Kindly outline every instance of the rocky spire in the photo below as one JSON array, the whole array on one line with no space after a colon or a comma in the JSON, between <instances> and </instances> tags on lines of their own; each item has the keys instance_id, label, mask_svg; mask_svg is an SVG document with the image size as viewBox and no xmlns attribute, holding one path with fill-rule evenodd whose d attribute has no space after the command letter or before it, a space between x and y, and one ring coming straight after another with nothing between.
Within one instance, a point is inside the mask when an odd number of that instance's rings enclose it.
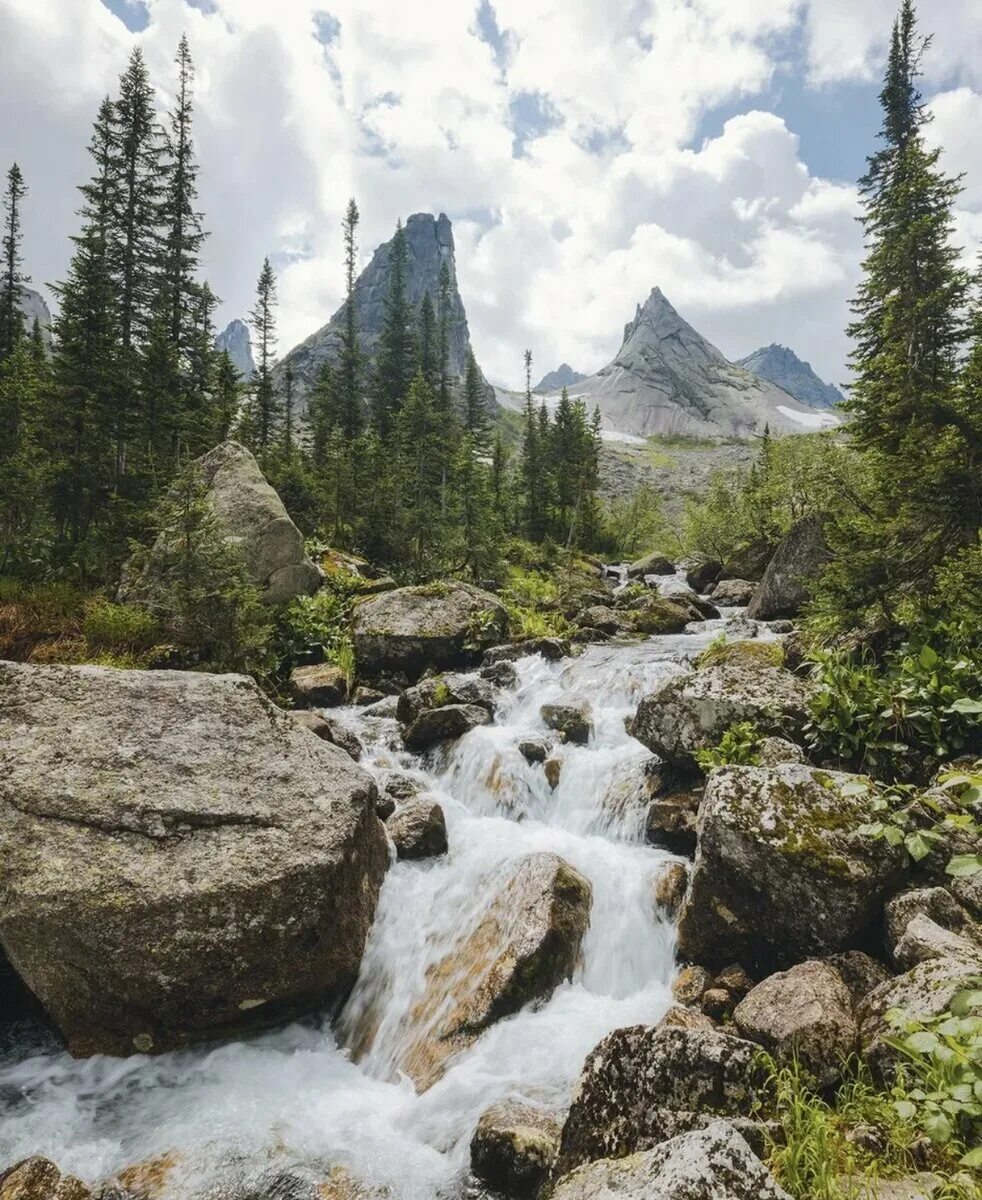
<instances>
[{"instance_id":1,"label":"rocky spire","mask_svg":"<svg viewBox=\"0 0 982 1200\"><path fill-rule=\"evenodd\" d=\"M227 351L234 367L243 379L250 379L254 369L254 365L249 328L243 320L235 317L215 339L215 349L219 351Z\"/></svg>"},{"instance_id":2,"label":"rocky spire","mask_svg":"<svg viewBox=\"0 0 982 1200\"><path fill-rule=\"evenodd\" d=\"M738 364L759 377L772 381L801 402L822 408L831 408L843 401L843 395L836 387L821 380L808 362L802 360L788 347L772 343L739 360Z\"/></svg>"}]
</instances>

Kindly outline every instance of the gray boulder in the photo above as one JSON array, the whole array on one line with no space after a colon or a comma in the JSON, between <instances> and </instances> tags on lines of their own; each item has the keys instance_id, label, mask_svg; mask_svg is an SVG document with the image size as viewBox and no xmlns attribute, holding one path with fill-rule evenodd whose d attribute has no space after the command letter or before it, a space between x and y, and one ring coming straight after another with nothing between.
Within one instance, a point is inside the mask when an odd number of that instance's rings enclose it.
<instances>
[{"instance_id":1,"label":"gray boulder","mask_svg":"<svg viewBox=\"0 0 982 1200\"><path fill-rule=\"evenodd\" d=\"M438 708L424 709L403 732L403 740L407 749L422 752L441 742L458 738L480 725L488 724L491 719L486 709L471 704L450 704Z\"/></svg>"},{"instance_id":2,"label":"gray boulder","mask_svg":"<svg viewBox=\"0 0 982 1200\"><path fill-rule=\"evenodd\" d=\"M560 1180L551 1193L551 1200L624 1200L790 1200L788 1194L777 1185L767 1168L754 1153L747 1141L729 1122L710 1119L704 1128L678 1134L653 1149L618 1159L607 1159L585 1165Z\"/></svg>"},{"instance_id":3,"label":"gray boulder","mask_svg":"<svg viewBox=\"0 0 982 1200\"><path fill-rule=\"evenodd\" d=\"M482 662L484 666L491 666L503 662L512 662L531 655L539 655L549 661L558 661L570 653L570 645L568 639L557 637L538 637L515 643L508 643L492 647L484 652Z\"/></svg>"},{"instance_id":4,"label":"gray boulder","mask_svg":"<svg viewBox=\"0 0 982 1200\"><path fill-rule=\"evenodd\" d=\"M440 582L390 591L361 602L356 608L353 620L353 639L359 675L369 677L398 671L414 681L428 668L439 670L460 668L478 660L485 649L501 639L507 628L507 613L495 596L469 584Z\"/></svg>"},{"instance_id":5,"label":"gray boulder","mask_svg":"<svg viewBox=\"0 0 982 1200\"><path fill-rule=\"evenodd\" d=\"M553 1113L514 1102L505 1102L494 1106L482 1114L470 1144L471 1165L474 1175L489 1186L516 1200L534 1200L547 1179L558 1152L560 1125Z\"/></svg>"},{"instance_id":6,"label":"gray boulder","mask_svg":"<svg viewBox=\"0 0 982 1200\"><path fill-rule=\"evenodd\" d=\"M933 960L956 959L975 963L982 974L982 945L972 937L959 934L943 927L925 915L917 914L909 921L904 933L893 948L893 959L900 970L907 970L919 963Z\"/></svg>"},{"instance_id":7,"label":"gray boulder","mask_svg":"<svg viewBox=\"0 0 982 1200\"><path fill-rule=\"evenodd\" d=\"M291 519L278 495L264 477L254 456L242 444L226 440L195 461L194 467L205 487L206 501L227 541L240 548L252 581L259 590L264 601L271 604L283 603L297 596L312 594L321 585L322 573L305 554L302 534ZM166 543L162 534L152 548L140 573L135 575L132 563L125 572L120 588L120 599L153 607L160 588L169 582L163 575Z\"/></svg>"},{"instance_id":8,"label":"gray boulder","mask_svg":"<svg viewBox=\"0 0 982 1200\"><path fill-rule=\"evenodd\" d=\"M583 745L587 744L593 730L592 708L587 700L576 700L565 703L544 704L540 708L540 715L547 727L563 735L567 741Z\"/></svg>"},{"instance_id":9,"label":"gray boulder","mask_svg":"<svg viewBox=\"0 0 982 1200\"><path fill-rule=\"evenodd\" d=\"M853 1014L851 996L841 976L829 963L811 960L797 965L788 971L772 975L751 989L734 1011L734 1022L742 1035L760 1044L778 1059L797 1059L819 1087L825 1087L840 1077L845 1060L857 1049L858 1029Z\"/></svg>"},{"instance_id":10,"label":"gray boulder","mask_svg":"<svg viewBox=\"0 0 982 1200\"><path fill-rule=\"evenodd\" d=\"M631 730L633 736L662 758L681 767L694 767L694 751L716 745L729 727L736 722L751 721L764 733L780 734L797 733L805 723L811 688L807 682L780 668L749 666L737 662L704 669L672 678L640 702Z\"/></svg>"},{"instance_id":11,"label":"gray boulder","mask_svg":"<svg viewBox=\"0 0 982 1200\"><path fill-rule=\"evenodd\" d=\"M325 717L310 710L292 710L290 714L296 722L323 740L332 744L343 750L356 762L360 760L363 752L363 746L357 735L339 721Z\"/></svg>"},{"instance_id":12,"label":"gray boulder","mask_svg":"<svg viewBox=\"0 0 982 1200\"><path fill-rule=\"evenodd\" d=\"M290 692L296 704L302 707L331 707L345 704L348 697L349 681L342 669L331 663L320 664L297 667L291 672L289 682Z\"/></svg>"},{"instance_id":13,"label":"gray boulder","mask_svg":"<svg viewBox=\"0 0 982 1200\"><path fill-rule=\"evenodd\" d=\"M241 1031L327 1005L347 992L355 980L388 858L383 829L375 815L376 787L345 753L303 730L293 716L269 704L252 680L240 676L0 663L0 942L14 967L46 1008L74 1054L156 1052Z\"/></svg>"},{"instance_id":14,"label":"gray boulder","mask_svg":"<svg viewBox=\"0 0 982 1200\"><path fill-rule=\"evenodd\" d=\"M942 887L926 887L903 892L891 898L884 907L884 929L887 951L896 958L896 947L904 935L911 920L918 916L926 917L945 930L960 931L971 923L968 915L948 890Z\"/></svg>"},{"instance_id":15,"label":"gray boulder","mask_svg":"<svg viewBox=\"0 0 982 1200\"><path fill-rule=\"evenodd\" d=\"M386 819L386 828L396 848L397 856L400 860L417 860L445 854L448 849L447 827L442 807L437 802L422 797L409 800Z\"/></svg>"},{"instance_id":16,"label":"gray boulder","mask_svg":"<svg viewBox=\"0 0 982 1200\"><path fill-rule=\"evenodd\" d=\"M685 575L686 583L697 593L701 595L706 594L708 590L719 578L722 571L722 565L717 561L703 561L692 563L686 567Z\"/></svg>"},{"instance_id":17,"label":"gray boulder","mask_svg":"<svg viewBox=\"0 0 982 1200\"><path fill-rule=\"evenodd\" d=\"M779 545L769 563L761 581L748 603L747 614L751 618L766 621L797 616L809 595L808 585L815 580L830 556L823 534L821 517L812 514L798 522Z\"/></svg>"},{"instance_id":18,"label":"gray boulder","mask_svg":"<svg viewBox=\"0 0 982 1200\"><path fill-rule=\"evenodd\" d=\"M748 580L734 578L720 581L712 588L711 597L714 605L727 607L744 606L748 604L755 593L756 585Z\"/></svg>"},{"instance_id":19,"label":"gray boulder","mask_svg":"<svg viewBox=\"0 0 982 1200\"><path fill-rule=\"evenodd\" d=\"M477 676L449 673L444 675L428 678L400 693L397 708L397 718L404 724L410 724L426 709L441 707L451 704L468 704L484 708L491 717L495 713L496 691L492 683Z\"/></svg>"},{"instance_id":20,"label":"gray boulder","mask_svg":"<svg viewBox=\"0 0 982 1200\"><path fill-rule=\"evenodd\" d=\"M698 818L698 843L689 892L680 913L678 932L681 957L712 966L738 961L748 968L772 969L855 946L876 925L884 898L902 881L906 858L899 849L859 832L869 819L868 800L846 786L857 777L792 764L776 767L723 767L710 773Z\"/></svg>"},{"instance_id":21,"label":"gray boulder","mask_svg":"<svg viewBox=\"0 0 982 1200\"><path fill-rule=\"evenodd\" d=\"M824 961L836 970L842 979L850 995L853 1008L857 1009L862 1000L877 987L891 979L892 975L885 965L865 952L857 950L848 950L827 957Z\"/></svg>"},{"instance_id":22,"label":"gray boulder","mask_svg":"<svg viewBox=\"0 0 982 1200\"><path fill-rule=\"evenodd\" d=\"M627 571L629 579L642 578L647 575L674 575L676 568L675 564L664 555L653 552L629 564Z\"/></svg>"},{"instance_id":23,"label":"gray boulder","mask_svg":"<svg viewBox=\"0 0 982 1200\"><path fill-rule=\"evenodd\" d=\"M607 605L591 605L580 612L575 619L580 628L595 629L611 635L632 632L635 627L628 615Z\"/></svg>"},{"instance_id":24,"label":"gray boulder","mask_svg":"<svg viewBox=\"0 0 982 1200\"><path fill-rule=\"evenodd\" d=\"M582 1163L605 1158L618 1158L647 1148L711 1115L748 1116L756 1099L762 1076L756 1062L759 1048L752 1043L714 1031L668 1027L633 1026L612 1031L594 1048L585 1062L563 1130L555 1174L559 1178Z\"/></svg>"}]
</instances>

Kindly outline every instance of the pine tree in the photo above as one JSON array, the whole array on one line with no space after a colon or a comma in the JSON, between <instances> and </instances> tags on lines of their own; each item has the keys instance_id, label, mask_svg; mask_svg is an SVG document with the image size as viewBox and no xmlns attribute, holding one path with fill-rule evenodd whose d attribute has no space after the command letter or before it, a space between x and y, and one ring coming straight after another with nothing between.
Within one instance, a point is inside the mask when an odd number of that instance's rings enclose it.
<instances>
[{"instance_id":1,"label":"pine tree","mask_svg":"<svg viewBox=\"0 0 982 1200\"><path fill-rule=\"evenodd\" d=\"M238 372L226 348L218 354L214 376L213 432L211 440L215 442L223 441L230 437L238 416L241 396L241 385Z\"/></svg>"},{"instance_id":2,"label":"pine tree","mask_svg":"<svg viewBox=\"0 0 982 1200\"><path fill-rule=\"evenodd\" d=\"M527 535L533 540L539 540L545 528L546 517L542 505L541 473L543 464L543 450L539 441L540 428L531 388L531 372L532 358L531 351L527 349L524 356L525 382L525 393L523 431L521 454L521 471L523 506L523 522Z\"/></svg>"},{"instance_id":3,"label":"pine tree","mask_svg":"<svg viewBox=\"0 0 982 1200\"><path fill-rule=\"evenodd\" d=\"M4 236L2 240L2 278L0 282L0 362L12 352L24 333L24 320L21 305L22 287L30 278L21 272L21 204L28 190L19 167L15 161L7 173L7 186L4 195Z\"/></svg>"},{"instance_id":4,"label":"pine tree","mask_svg":"<svg viewBox=\"0 0 982 1200\"><path fill-rule=\"evenodd\" d=\"M404 405L399 415L396 430L401 468L401 505L397 515L404 527L407 541L406 560L411 577L424 580L435 573L440 565L445 516L440 451L446 433L438 418L433 390L419 371L411 383Z\"/></svg>"},{"instance_id":5,"label":"pine tree","mask_svg":"<svg viewBox=\"0 0 982 1200\"><path fill-rule=\"evenodd\" d=\"M432 387L438 382L437 373L437 357L438 353L436 319L436 315L429 291L426 290L420 303L417 338L418 352L418 368Z\"/></svg>"},{"instance_id":6,"label":"pine tree","mask_svg":"<svg viewBox=\"0 0 982 1200\"><path fill-rule=\"evenodd\" d=\"M484 390L484 384L472 350L468 350L464 390L464 424L471 441L475 454L486 455L489 447L491 431Z\"/></svg>"},{"instance_id":7,"label":"pine tree","mask_svg":"<svg viewBox=\"0 0 982 1200\"><path fill-rule=\"evenodd\" d=\"M404 228L399 220L391 245L389 260L389 290L385 300L383 324L380 335L375 374L373 402L373 416L376 429L383 440L390 436L399 412L406 398L412 377L413 353L409 308L406 291L407 253Z\"/></svg>"},{"instance_id":8,"label":"pine tree","mask_svg":"<svg viewBox=\"0 0 982 1200\"><path fill-rule=\"evenodd\" d=\"M353 198L348 203L343 224L344 243L345 299L344 325L341 336L341 351L338 364L338 418L346 436L350 439L359 435L362 427L362 362L358 336L354 294L357 262L357 228L360 214Z\"/></svg>"},{"instance_id":9,"label":"pine tree","mask_svg":"<svg viewBox=\"0 0 982 1200\"><path fill-rule=\"evenodd\" d=\"M280 423L280 411L272 375L275 358L276 334L276 286L275 277L267 256L257 283L257 299L249 318L254 332L257 358L253 376L252 423L255 446L263 453L273 445Z\"/></svg>"},{"instance_id":10,"label":"pine tree","mask_svg":"<svg viewBox=\"0 0 982 1200\"><path fill-rule=\"evenodd\" d=\"M452 287L448 263L444 261L440 269L437 314L437 381L436 388L438 405L442 411L448 411L451 405L449 363L450 347L450 323L452 315Z\"/></svg>"}]
</instances>

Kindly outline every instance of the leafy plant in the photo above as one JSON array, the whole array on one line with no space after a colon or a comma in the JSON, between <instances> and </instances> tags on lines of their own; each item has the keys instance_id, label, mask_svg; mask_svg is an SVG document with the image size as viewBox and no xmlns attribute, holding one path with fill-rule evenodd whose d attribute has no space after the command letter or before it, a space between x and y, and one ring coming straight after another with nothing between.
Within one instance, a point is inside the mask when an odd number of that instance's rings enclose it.
<instances>
[{"instance_id":1,"label":"leafy plant","mask_svg":"<svg viewBox=\"0 0 982 1200\"><path fill-rule=\"evenodd\" d=\"M351 681L355 673L354 652L350 629L352 602L349 596L326 585L311 596L297 597L286 606L279 618L276 634L276 657L282 669L287 669L313 652L339 667Z\"/></svg>"},{"instance_id":2,"label":"leafy plant","mask_svg":"<svg viewBox=\"0 0 982 1200\"><path fill-rule=\"evenodd\" d=\"M569 632L569 623L558 609L559 597L559 587L554 579L537 571L513 566L508 569L506 584L499 595L508 614L510 635L519 639L547 636L563 636Z\"/></svg>"},{"instance_id":3,"label":"leafy plant","mask_svg":"<svg viewBox=\"0 0 982 1200\"><path fill-rule=\"evenodd\" d=\"M696 760L703 771L707 772L715 767L731 765L744 765L755 766L760 764L759 752L762 736L757 728L750 722L741 722L730 725L716 746L695 752Z\"/></svg>"},{"instance_id":4,"label":"leafy plant","mask_svg":"<svg viewBox=\"0 0 982 1200\"><path fill-rule=\"evenodd\" d=\"M116 604L98 597L86 605L82 626L85 639L94 647L113 649L148 649L160 640L160 630L158 622L150 612L136 605Z\"/></svg>"}]
</instances>

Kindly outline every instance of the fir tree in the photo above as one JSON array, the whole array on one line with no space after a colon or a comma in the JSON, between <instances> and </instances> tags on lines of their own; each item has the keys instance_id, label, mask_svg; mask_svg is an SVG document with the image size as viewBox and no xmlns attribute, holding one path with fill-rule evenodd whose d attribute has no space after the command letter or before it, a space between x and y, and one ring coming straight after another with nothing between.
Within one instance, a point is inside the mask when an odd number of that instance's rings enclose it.
<instances>
[{"instance_id":1,"label":"fir tree","mask_svg":"<svg viewBox=\"0 0 982 1200\"><path fill-rule=\"evenodd\" d=\"M433 386L438 383L437 372L437 357L438 353L436 319L436 315L429 291L426 290L420 303L417 340L418 352L418 366L425 379Z\"/></svg>"},{"instance_id":2,"label":"fir tree","mask_svg":"<svg viewBox=\"0 0 982 1200\"><path fill-rule=\"evenodd\" d=\"M376 429L383 440L390 436L412 379L413 353L409 308L406 291L407 254L404 228L399 221L391 245L389 260L389 289L385 301L383 322L377 355L373 401L373 416Z\"/></svg>"},{"instance_id":3,"label":"fir tree","mask_svg":"<svg viewBox=\"0 0 982 1200\"><path fill-rule=\"evenodd\" d=\"M343 224L344 246L345 296L344 324L341 336L341 351L338 364L338 417L345 434L349 439L358 436L362 426L362 361L359 345L354 297L357 260L357 228L360 214L353 198L348 203Z\"/></svg>"},{"instance_id":4,"label":"fir tree","mask_svg":"<svg viewBox=\"0 0 982 1200\"><path fill-rule=\"evenodd\" d=\"M490 421L488 416L484 390L484 384L472 350L468 350L464 390L464 423L475 454L483 455L487 453L490 441Z\"/></svg>"},{"instance_id":5,"label":"fir tree","mask_svg":"<svg viewBox=\"0 0 982 1200\"><path fill-rule=\"evenodd\" d=\"M255 334L256 362L253 378L252 422L253 436L257 448L261 453L272 447L280 422L280 413L272 375L275 358L276 334L276 286L275 277L267 256L257 283L256 303L250 315L251 324Z\"/></svg>"},{"instance_id":6,"label":"fir tree","mask_svg":"<svg viewBox=\"0 0 982 1200\"><path fill-rule=\"evenodd\" d=\"M226 348L218 354L214 373L213 440L219 442L229 438L238 416L241 396L241 385L238 372Z\"/></svg>"},{"instance_id":7,"label":"fir tree","mask_svg":"<svg viewBox=\"0 0 982 1200\"><path fill-rule=\"evenodd\" d=\"M21 305L22 287L30 278L21 272L21 207L27 188L18 164L14 162L7 173L7 186L4 195L4 236L2 240L2 278L0 282L0 363L12 351L24 333L24 321Z\"/></svg>"},{"instance_id":8,"label":"fir tree","mask_svg":"<svg viewBox=\"0 0 982 1200\"><path fill-rule=\"evenodd\" d=\"M541 473L543 464L543 456L539 438L540 427L531 387L531 372L532 358L531 351L527 349L524 356L525 382L525 395L522 444L521 451L521 471L524 527L531 540L539 540L545 528L546 518L542 505Z\"/></svg>"},{"instance_id":9,"label":"fir tree","mask_svg":"<svg viewBox=\"0 0 982 1200\"><path fill-rule=\"evenodd\" d=\"M0 573L32 573L41 565L37 560L37 543L47 536L45 484L47 460L40 441L42 401L48 386L48 365L46 356L39 357L28 339L21 337L0 364Z\"/></svg>"},{"instance_id":10,"label":"fir tree","mask_svg":"<svg viewBox=\"0 0 982 1200\"><path fill-rule=\"evenodd\" d=\"M450 324L452 313L452 287L448 263L444 261L440 269L437 314L437 400L441 411L447 411L451 408L449 363L450 347Z\"/></svg>"}]
</instances>

